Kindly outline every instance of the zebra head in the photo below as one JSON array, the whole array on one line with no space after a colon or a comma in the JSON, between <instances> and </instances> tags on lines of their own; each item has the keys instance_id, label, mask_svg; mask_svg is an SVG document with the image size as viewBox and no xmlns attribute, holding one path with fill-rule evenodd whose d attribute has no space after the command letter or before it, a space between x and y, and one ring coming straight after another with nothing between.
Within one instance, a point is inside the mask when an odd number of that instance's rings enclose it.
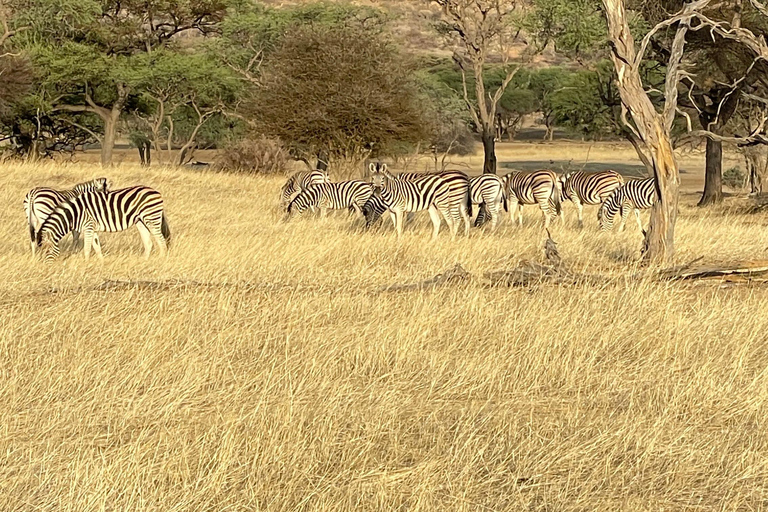
<instances>
[{"instance_id":1,"label":"zebra head","mask_svg":"<svg viewBox=\"0 0 768 512\"><path fill-rule=\"evenodd\" d=\"M51 263L59 256L59 244L56 242L52 232L47 230L44 232L42 229L38 232L37 239L38 252L46 263Z\"/></svg>"},{"instance_id":2,"label":"zebra head","mask_svg":"<svg viewBox=\"0 0 768 512\"><path fill-rule=\"evenodd\" d=\"M380 197L382 190L386 188L392 175L387 170L387 165L376 163L375 166L372 162L369 167L371 174L371 183L374 195Z\"/></svg>"},{"instance_id":3,"label":"zebra head","mask_svg":"<svg viewBox=\"0 0 768 512\"><path fill-rule=\"evenodd\" d=\"M602 231L608 231L612 230L613 226L614 218L617 213L614 208L610 203L610 198L602 203L597 213L597 217L600 227Z\"/></svg>"}]
</instances>

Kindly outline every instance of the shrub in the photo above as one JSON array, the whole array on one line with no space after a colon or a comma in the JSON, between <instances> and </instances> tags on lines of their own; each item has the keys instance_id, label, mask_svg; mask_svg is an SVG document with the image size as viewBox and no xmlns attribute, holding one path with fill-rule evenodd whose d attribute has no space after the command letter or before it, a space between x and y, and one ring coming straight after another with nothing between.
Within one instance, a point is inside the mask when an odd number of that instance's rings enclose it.
<instances>
[{"instance_id":1,"label":"shrub","mask_svg":"<svg viewBox=\"0 0 768 512\"><path fill-rule=\"evenodd\" d=\"M256 174L270 174L283 173L289 160L288 152L279 140L260 136L254 139L245 138L227 147L218 158L215 166L218 170Z\"/></svg>"},{"instance_id":2,"label":"shrub","mask_svg":"<svg viewBox=\"0 0 768 512\"><path fill-rule=\"evenodd\" d=\"M730 188L738 190L746 187L747 179L746 173L739 167L732 167L723 172L722 179L722 183Z\"/></svg>"}]
</instances>

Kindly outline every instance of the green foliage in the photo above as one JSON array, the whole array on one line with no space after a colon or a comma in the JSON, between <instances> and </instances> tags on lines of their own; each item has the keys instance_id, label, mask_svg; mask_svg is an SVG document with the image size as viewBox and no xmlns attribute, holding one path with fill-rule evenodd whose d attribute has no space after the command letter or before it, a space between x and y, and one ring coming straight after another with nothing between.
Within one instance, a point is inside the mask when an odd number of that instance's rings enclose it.
<instances>
[{"instance_id":1,"label":"green foliage","mask_svg":"<svg viewBox=\"0 0 768 512\"><path fill-rule=\"evenodd\" d=\"M746 187L748 179L747 174L739 167L732 167L723 172L722 179L723 185L735 190L740 190Z\"/></svg>"},{"instance_id":2,"label":"green foliage","mask_svg":"<svg viewBox=\"0 0 768 512\"><path fill-rule=\"evenodd\" d=\"M607 36L607 28L599 0L532 0L533 7L521 21L521 26L529 33L535 36L539 45L544 46L550 43L554 44L557 51L571 56L589 55L603 50Z\"/></svg>"},{"instance_id":3,"label":"green foliage","mask_svg":"<svg viewBox=\"0 0 768 512\"><path fill-rule=\"evenodd\" d=\"M424 107L424 119L428 134L427 142L432 151L437 154L452 154L465 155L474 152L474 139L470 130L471 122L465 103L458 93L443 82L434 74L422 70L416 75L419 82L419 86L424 99L421 103Z\"/></svg>"},{"instance_id":4,"label":"green foliage","mask_svg":"<svg viewBox=\"0 0 768 512\"><path fill-rule=\"evenodd\" d=\"M283 140L294 153L307 157L323 152L334 158L343 158L371 148L378 155L394 142L416 142L425 136L421 113L418 88L406 59L389 39L381 35L373 37L366 28L356 23L344 23L334 25L314 24L293 25L279 45L265 60L263 66L262 86L254 90L254 95L246 109L248 116L257 123L257 131L267 136Z\"/></svg>"}]
</instances>

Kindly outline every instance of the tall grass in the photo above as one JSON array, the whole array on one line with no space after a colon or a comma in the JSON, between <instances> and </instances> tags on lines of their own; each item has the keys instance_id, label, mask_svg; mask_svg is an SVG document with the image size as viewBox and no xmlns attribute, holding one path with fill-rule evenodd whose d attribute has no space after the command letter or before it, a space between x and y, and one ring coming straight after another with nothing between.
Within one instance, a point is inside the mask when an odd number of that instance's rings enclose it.
<instances>
[{"instance_id":1,"label":"tall grass","mask_svg":"<svg viewBox=\"0 0 768 512\"><path fill-rule=\"evenodd\" d=\"M525 227L516 229L506 219L497 233L478 230L453 242L445 231L432 244L426 218L409 227L399 241L388 225L369 233L345 215L284 221L276 208L280 179L125 166L108 172L116 187L143 183L163 192L174 238L171 256L143 261L137 231L102 235L106 260L85 262L80 253L46 266L30 258L22 206L23 193L38 183L62 186L105 174L95 166L5 166L0 201L0 375L0 509L64 511L117 510L761 510L768 500L768 439L764 433L768 401L767 290L633 280L640 238L632 222L623 234L599 234L594 211L588 210L585 230L576 230L573 207L552 232L564 260L572 269L622 278L603 286L492 288L473 283L415 292L380 292L384 285L422 281L458 263L477 275L541 257L542 234L538 210L526 208ZM766 258L766 215L739 215L732 209L698 210L688 201L681 208L678 231L679 261Z\"/></svg>"}]
</instances>

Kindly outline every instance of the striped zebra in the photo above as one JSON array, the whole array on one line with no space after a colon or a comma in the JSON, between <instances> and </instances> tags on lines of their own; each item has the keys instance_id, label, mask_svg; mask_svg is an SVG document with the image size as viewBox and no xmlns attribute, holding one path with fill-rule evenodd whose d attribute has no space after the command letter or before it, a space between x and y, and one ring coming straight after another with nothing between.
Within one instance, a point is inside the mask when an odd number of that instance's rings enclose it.
<instances>
[{"instance_id":1,"label":"striped zebra","mask_svg":"<svg viewBox=\"0 0 768 512\"><path fill-rule=\"evenodd\" d=\"M401 179L388 172L386 164L371 163L369 167L374 193L381 198L390 212L398 238L403 234L403 215L407 213L428 210L433 224L433 239L437 238L441 224L441 216L445 219L452 236L456 236L460 222L464 221L465 235L468 234L472 207L469 178L464 173L457 171L448 171L437 174L422 174L417 177L410 176L412 181Z\"/></svg>"},{"instance_id":2,"label":"striped zebra","mask_svg":"<svg viewBox=\"0 0 768 512\"><path fill-rule=\"evenodd\" d=\"M612 230L615 217L618 213L621 217L619 231L623 231L631 209L633 209L639 229L643 231L639 210L651 208L657 199L654 177L640 180L631 180L615 190L606 200L601 207L598 216L602 231Z\"/></svg>"},{"instance_id":3,"label":"striped zebra","mask_svg":"<svg viewBox=\"0 0 768 512\"><path fill-rule=\"evenodd\" d=\"M136 224L144 246L144 257L148 258L152 249L152 238L157 243L160 253L165 254L170 241L170 231L164 212L162 195L157 191L146 186L136 186L107 192L88 192L59 205L48 217L37 234L37 243L43 252L46 263L54 260L59 254L59 242L69 231L76 230L83 233L85 260L89 259L92 246L99 258L103 258L97 232L112 232L123 231Z\"/></svg>"},{"instance_id":4,"label":"striped zebra","mask_svg":"<svg viewBox=\"0 0 768 512\"><path fill-rule=\"evenodd\" d=\"M304 190L311 185L323 183L330 183L329 177L326 171L320 170L315 170L311 171L300 171L292 174L281 188L280 197L280 202L281 208L285 209L296 194Z\"/></svg>"},{"instance_id":5,"label":"striped zebra","mask_svg":"<svg viewBox=\"0 0 768 512\"><path fill-rule=\"evenodd\" d=\"M388 211L388 207L380 196L373 193L363 206L362 211L366 221L365 229L369 229L374 224L381 220L383 215Z\"/></svg>"},{"instance_id":6,"label":"striped zebra","mask_svg":"<svg viewBox=\"0 0 768 512\"><path fill-rule=\"evenodd\" d=\"M508 209L507 199L505 191L504 180L493 174L481 174L470 179L472 203L480 205L480 209L475 224L477 226L481 225L490 219L492 231L496 229L498 223L501 218L501 214L502 204L505 211Z\"/></svg>"},{"instance_id":7,"label":"striped zebra","mask_svg":"<svg viewBox=\"0 0 768 512\"><path fill-rule=\"evenodd\" d=\"M538 204L542 212L544 221L544 227L548 228L551 221L559 215L561 211L559 183L555 173L548 170L541 170L530 172L514 171L504 176L506 194L509 205L510 218L513 222L517 213L518 223L522 227L522 205L529 205Z\"/></svg>"},{"instance_id":8,"label":"striped zebra","mask_svg":"<svg viewBox=\"0 0 768 512\"><path fill-rule=\"evenodd\" d=\"M624 179L618 172L611 170L589 173L578 171L559 176L562 200L569 199L576 205L578 213L578 226L583 227L583 205L598 205L604 202L612 192L624 184Z\"/></svg>"},{"instance_id":9,"label":"striped zebra","mask_svg":"<svg viewBox=\"0 0 768 512\"><path fill-rule=\"evenodd\" d=\"M98 178L78 184L69 190L58 190L42 187L34 188L27 193L24 199L24 207L29 229L31 247L33 255L37 252L37 233L45 220L59 205L84 193L97 191L107 192L109 188L108 178ZM79 234L78 230L73 230L73 249L77 244Z\"/></svg>"},{"instance_id":10,"label":"striped zebra","mask_svg":"<svg viewBox=\"0 0 768 512\"><path fill-rule=\"evenodd\" d=\"M336 183L323 183L311 185L299 193L289 204L287 208L287 215L301 214L310 209L318 208L321 212L321 216L325 216L329 209L348 209L363 215L363 208L373 192L370 183L358 180L353 180Z\"/></svg>"}]
</instances>

